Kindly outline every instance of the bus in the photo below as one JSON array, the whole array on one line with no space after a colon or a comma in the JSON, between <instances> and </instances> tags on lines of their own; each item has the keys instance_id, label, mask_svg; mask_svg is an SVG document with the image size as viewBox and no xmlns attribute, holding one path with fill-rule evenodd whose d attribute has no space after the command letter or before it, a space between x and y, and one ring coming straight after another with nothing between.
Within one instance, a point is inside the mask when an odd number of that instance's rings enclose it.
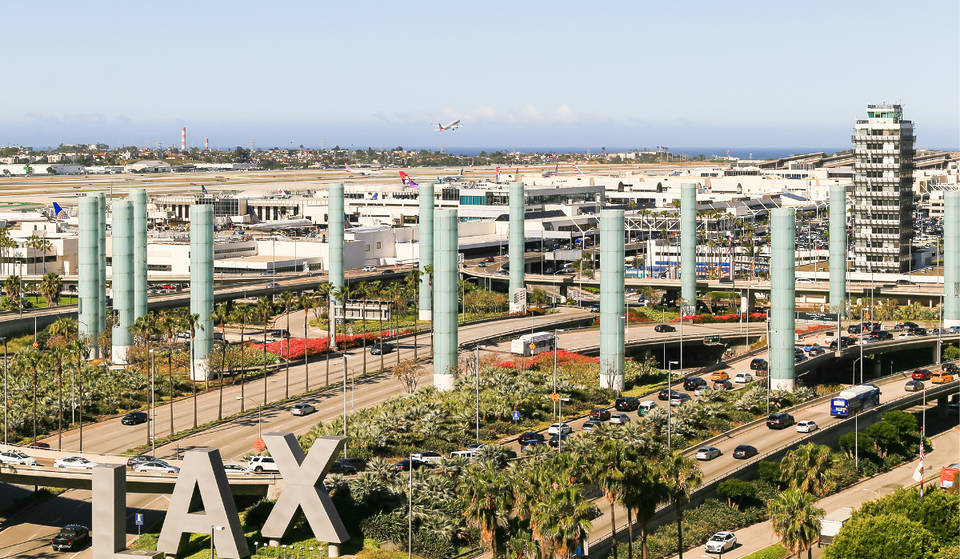
<instances>
[{"instance_id":1,"label":"bus","mask_svg":"<svg viewBox=\"0 0 960 559\"><path fill-rule=\"evenodd\" d=\"M511 341L511 353L527 356L532 356L541 353L554 350L555 344L555 335L551 332L534 333L527 334L515 339Z\"/></svg>"},{"instance_id":2,"label":"bus","mask_svg":"<svg viewBox=\"0 0 960 559\"><path fill-rule=\"evenodd\" d=\"M879 387L869 384L855 386L840 392L837 397L831 399L830 404L830 415L836 417L847 417L851 414L867 410L879 405L879 398L881 393Z\"/></svg>"}]
</instances>

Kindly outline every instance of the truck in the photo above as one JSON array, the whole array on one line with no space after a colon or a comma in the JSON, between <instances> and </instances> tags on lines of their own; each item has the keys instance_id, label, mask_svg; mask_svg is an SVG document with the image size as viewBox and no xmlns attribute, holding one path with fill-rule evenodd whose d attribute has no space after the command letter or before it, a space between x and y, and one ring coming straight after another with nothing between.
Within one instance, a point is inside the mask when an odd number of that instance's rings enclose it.
<instances>
[{"instance_id":1,"label":"truck","mask_svg":"<svg viewBox=\"0 0 960 559\"><path fill-rule=\"evenodd\" d=\"M821 528L818 543L820 545L831 543L833 539L839 532L845 522L850 519L853 510L849 507L842 507L826 515L821 521Z\"/></svg>"}]
</instances>

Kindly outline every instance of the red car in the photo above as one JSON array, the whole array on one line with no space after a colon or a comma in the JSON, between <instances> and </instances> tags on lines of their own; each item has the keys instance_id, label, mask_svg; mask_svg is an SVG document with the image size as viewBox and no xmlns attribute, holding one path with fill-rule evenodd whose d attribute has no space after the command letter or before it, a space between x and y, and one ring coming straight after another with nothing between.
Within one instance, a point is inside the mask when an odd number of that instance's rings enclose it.
<instances>
[{"instance_id":1,"label":"red car","mask_svg":"<svg viewBox=\"0 0 960 559\"><path fill-rule=\"evenodd\" d=\"M912 374L912 378L916 380L926 381L931 379L931 372L927 369L922 368L915 370Z\"/></svg>"},{"instance_id":2,"label":"red car","mask_svg":"<svg viewBox=\"0 0 960 559\"><path fill-rule=\"evenodd\" d=\"M590 419L601 421L607 421L610 419L611 415L609 410L604 408L594 408L590 410L589 415Z\"/></svg>"}]
</instances>

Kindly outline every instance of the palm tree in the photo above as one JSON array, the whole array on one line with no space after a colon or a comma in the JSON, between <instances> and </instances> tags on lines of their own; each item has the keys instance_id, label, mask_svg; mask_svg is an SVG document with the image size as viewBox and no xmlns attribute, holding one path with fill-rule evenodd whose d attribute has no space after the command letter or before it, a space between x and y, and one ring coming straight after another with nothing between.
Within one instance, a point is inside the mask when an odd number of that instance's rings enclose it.
<instances>
[{"instance_id":1,"label":"palm tree","mask_svg":"<svg viewBox=\"0 0 960 559\"><path fill-rule=\"evenodd\" d=\"M76 358L75 372L77 379L78 386L77 390L79 409L79 451L82 452L83 436L83 366L89 352L89 344L83 338L78 337L69 341L67 345L67 349L72 357Z\"/></svg>"},{"instance_id":2,"label":"palm tree","mask_svg":"<svg viewBox=\"0 0 960 559\"><path fill-rule=\"evenodd\" d=\"M468 523L479 528L481 540L490 551L493 557L498 557L497 540L497 531L499 526L505 523L505 513L511 505L510 497L511 495L509 479L503 473L502 469L490 462L485 462L472 467L467 470L468 481L459 485L464 503L464 515Z\"/></svg>"},{"instance_id":3,"label":"palm tree","mask_svg":"<svg viewBox=\"0 0 960 559\"><path fill-rule=\"evenodd\" d=\"M676 521L678 532L678 547L679 559L683 557L682 525L683 507L689 500L691 493L702 484L702 473L693 461L678 452L674 452L663 459L660 465L660 476L669 500L675 508Z\"/></svg>"},{"instance_id":4,"label":"palm tree","mask_svg":"<svg viewBox=\"0 0 960 559\"><path fill-rule=\"evenodd\" d=\"M427 276L430 291L432 294L433 287L434 269L432 265L425 266L421 274L426 274ZM430 318L429 323L428 331L431 332L433 331L433 313L431 308ZM430 352L432 355L432 344L427 344L431 347ZM419 319L419 314L417 318Z\"/></svg>"},{"instance_id":5,"label":"palm tree","mask_svg":"<svg viewBox=\"0 0 960 559\"><path fill-rule=\"evenodd\" d=\"M418 344L419 308L419 301L418 290L421 273L417 267L414 267L406 276L405 280L408 288L411 291L414 302L414 319L413 324L414 328L414 361L417 361Z\"/></svg>"},{"instance_id":6,"label":"palm tree","mask_svg":"<svg viewBox=\"0 0 960 559\"><path fill-rule=\"evenodd\" d=\"M41 238L37 236L35 232L34 232L25 240L23 244L25 248L36 250L40 249Z\"/></svg>"},{"instance_id":7,"label":"palm tree","mask_svg":"<svg viewBox=\"0 0 960 559\"><path fill-rule=\"evenodd\" d=\"M812 556L812 546L819 536L821 524L821 518L824 513L823 509L815 507L816 496L798 489L787 489L779 494L773 500L768 503L768 512L774 532L781 538L782 544L791 554L796 554L798 558L803 550L808 551L808 559Z\"/></svg>"},{"instance_id":8,"label":"palm tree","mask_svg":"<svg viewBox=\"0 0 960 559\"><path fill-rule=\"evenodd\" d=\"M31 380L33 389L32 420L33 425L32 438L34 445L37 441L37 403L38 381L39 370L47 366L46 354L35 348L32 347L21 352L16 357L22 362L23 366L29 368L32 374Z\"/></svg>"},{"instance_id":9,"label":"palm tree","mask_svg":"<svg viewBox=\"0 0 960 559\"><path fill-rule=\"evenodd\" d=\"M607 439L602 441L594 453L593 458L588 463L586 474L588 480L602 490L610 508L612 531L612 542L611 557L617 557L616 518L616 506L622 499L624 488L624 472L622 468L624 460L624 444L619 440Z\"/></svg>"},{"instance_id":10,"label":"palm tree","mask_svg":"<svg viewBox=\"0 0 960 559\"><path fill-rule=\"evenodd\" d=\"M365 292L367 296L375 296L378 300L378 328L377 343L381 345L382 349L383 339L383 327L382 304L383 284L381 281L377 280L367 284ZM385 368L385 359L384 352L380 351L380 367L381 373Z\"/></svg>"},{"instance_id":11,"label":"palm tree","mask_svg":"<svg viewBox=\"0 0 960 559\"><path fill-rule=\"evenodd\" d=\"M635 516L640 532L641 559L646 559L648 555L647 542L648 533L647 526L654 516L659 505L668 499L666 488L656 471L647 464L646 460L638 456L637 459L629 461L624 469L624 481L623 502L629 515ZM633 557L632 546L632 521L628 518L628 526L630 530L629 541L628 557Z\"/></svg>"},{"instance_id":12,"label":"palm tree","mask_svg":"<svg viewBox=\"0 0 960 559\"><path fill-rule=\"evenodd\" d=\"M15 241L10 236L7 228L0 228L0 254L4 263L8 262L9 249L17 246ZM7 266L7 271L9 271L9 266Z\"/></svg>"},{"instance_id":13,"label":"palm tree","mask_svg":"<svg viewBox=\"0 0 960 559\"><path fill-rule=\"evenodd\" d=\"M40 294L46 301L48 306L53 306L57 304L62 285L62 279L57 273L50 273L44 275L40 282L37 284Z\"/></svg>"},{"instance_id":14,"label":"palm tree","mask_svg":"<svg viewBox=\"0 0 960 559\"><path fill-rule=\"evenodd\" d=\"M321 283L314 292L319 297L323 304L319 304L314 309L313 313L318 322L322 317L322 313L321 309L326 309L329 314L330 310L330 294L333 286L329 283ZM328 332L327 341L327 349L325 353L325 385L329 386L330 382L329 375L330 371L329 366L331 343L331 336L329 319L325 330Z\"/></svg>"},{"instance_id":15,"label":"palm tree","mask_svg":"<svg viewBox=\"0 0 960 559\"><path fill-rule=\"evenodd\" d=\"M829 447L812 443L808 443L788 452L781 461L781 480L790 487L821 497L830 492L836 484L837 479L836 458Z\"/></svg>"},{"instance_id":16,"label":"palm tree","mask_svg":"<svg viewBox=\"0 0 960 559\"><path fill-rule=\"evenodd\" d=\"M147 364L149 370L149 361L151 348L151 344L153 336L159 333L156 316L152 313L147 314L136 318L134 322L128 329L143 346L145 350L144 358Z\"/></svg>"},{"instance_id":17,"label":"palm tree","mask_svg":"<svg viewBox=\"0 0 960 559\"><path fill-rule=\"evenodd\" d=\"M280 299L284 306L286 318L286 336L285 343L282 341L281 347L285 347L284 355L285 361L285 399L289 397L289 386L290 338L290 310L295 296L289 291L283 291L280 295Z\"/></svg>"},{"instance_id":18,"label":"palm tree","mask_svg":"<svg viewBox=\"0 0 960 559\"><path fill-rule=\"evenodd\" d=\"M45 352L52 361L55 366L55 371L58 394L58 412L57 423L58 445L57 449L62 451L63 415L63 373L64 363L70 356L68 351L65 346L66 342L65 338L56 337L56 343L49 343L54 340L49 340Z\"/></svg>"},{"instance_id":19,"label":"palm tree","mask_svg":"<svg viewBox=\"0 0 960 559\"><path fill-rule=\"evenodd\" d=\"M592 506L583 498L580 487L557 482L543 486L544 491L538 500L538 505L532 515L531 524L536 526L535 535L540 543L542 555L546 557L557 555L563 558L569 558L576 549L584 540L589 532L591 525L590 521Z\"/></svg>"},{"instance_id":20,"label":"palm tree","mask_svg":"<svg viewBox=\"0 0 960 559\"><path fill-rule=\"evenodd\" d=\"M167 312L162 312L158 318L158 329L166 335L166 350L168 362L168 386L169 390L170 432L171 436L175 433L174 420L174 387L172 363L172 357L177 334L179 331L179 322L175 316Z\"/></svg>"},{"instance_id":21,"label":"palm tree","mask_svg":"<svg viewBox=\"0 0 960 559\"><path fill-rule=\"evenodd\" d=\"M227 342L226 337L226 326L230 319L231 315L228 303L215 304L211 317L214 323L220 325L222 337L221 344L221 360L218 377L219 390L218 413L217 420L222 420L223 402L223 379L226 369Z\"/></svg>"},{"instance_id":22,"label":"palm tree","mask_svg":"<svg viewBox=\"0 0 960 559\"><path fill-rule=\"evenodd\" d=\"M8 298L12 304L16 304L20 299L22 286L20 277L16 275L9 275L4 281L2 285L2 289L4 293Z\"/></svg>"},{"instance_id":23,"label":"palm tree","mask_svg":"<svg viewBox=\"0 0 960 559\"><path fill-rule=\"evenodd\" d=\"M52 242L44 237L41 237L37 243L36 249L41 251L42 257L42 273L46 276L46 261L45 257L47 252L53 248Z\"/></svg>"},{"instance_id":24,"label":"palm tree","mask_svg":"<svg viewBox=\"0 0 960 559\"><path fill-rule=\"evenodd\" d=\"M310 294L303 292L297 300L297 304L304 310L304 355L305 391L309 392L310 388L309 379L309 367L308 363L309 345L309 316L311 308L315 306L315 298Z\"/></svg>"},{"instance_id":25,"label":"palm tree","mask_svg":"<svg viewBox=\"0 0 960 559\"><path fill-rule=\"evenodd\" d=\"M269 321L273 313L273 306L270 300L265 297L260 297L255 306L257 314L262 321L263 327L263 402L263 406L267 406L267 373L266 369L267 337L267 332Z\"/></svg>"},{"instance_id":26,"label":"palm tree","mask_svg":"<svg viewBox=\"0 0 960 559\"><path fill-rule=\"evenodd\" d=\"M235 320L240 321L240 383L241 395L240 404L242 413L245 408L245 388L244 377L246 361L245 360L246 349L244 335L245 337L245 328L246 324L255 320L255 308L249 305L238 305L235 309Z\"/></svg>"}]
</instances>

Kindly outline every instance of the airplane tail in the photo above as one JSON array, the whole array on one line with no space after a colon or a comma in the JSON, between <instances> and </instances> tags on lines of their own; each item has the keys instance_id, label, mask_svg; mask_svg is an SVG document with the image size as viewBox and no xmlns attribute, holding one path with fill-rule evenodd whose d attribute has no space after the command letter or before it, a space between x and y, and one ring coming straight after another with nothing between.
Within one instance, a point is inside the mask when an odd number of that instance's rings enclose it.
<instances>
[{"instance_id":1,"label":"airplane tail","mask_svg":"<svg viewBox=\"0 0 960 559\"><path fill-rule=\"evenodd\" d=\"M579 165L574 164L573 167L577 175L582 176L583 176L583 172L581 170L578 166Z\"/></svg>"},{"instance_id":2,"label":"airplane tail","mask_svg":"<svg viewBox=\"0 0 960 559\"><path fill-rule=\"evenodd\" d=\"M278 187L277 191L279 195L284 196L288 194L286 193L282 187Z\"/></svg>"},{"instance_id":3,"label":"airplane tail","mask_svg":"<svg viewBox=\"0 0 960 559\"><path fill-rule=\"evenodd\" d=\"M347 172L349 173L353 173L353 171L349 166L349 165L345 163L344 165Z\"/></svg>"},{"instance_id":4,"label":"airplane tail","mask_svg":"<svg viewBox=\"0 0 960 559\"><path fill-rule=\"evenodd\" d=\"M406 173L402 171L399 171L400 179L401 177L401 183L406 186L409 179Z\"/></svg>"},{"instance_id":5,"label":"airplane tail","mask_svg":"<svg viewBox=\"0 0 960 559\"><path fill-rule=\"evenodd\" d=\"M69 215L57 202L53 202L53 206L56 219L68 219Z\"/></svg>"},{"instance_id":6,"label":"airplane tail","mask_svg":"<svg viewBox=\"0 0 960 559\"><path fill-rule=\"evenodd\" d=\"M250 218L250 222L251 224L255 224L260 223L260 220L255 211L253 207L254 206L248 206L248 214Z\"/></svg>"},{"instance_id":7,"label":"airplane tail","mask_svg":"<svg viewBox=\"0 0 960 559\"><path fill-rule=\"evenodd\" d=\"M204 195L205 196L209 194L207 190L204 185L201 185L201 189L202 195Z\"/></svg>"}]
</instances>

